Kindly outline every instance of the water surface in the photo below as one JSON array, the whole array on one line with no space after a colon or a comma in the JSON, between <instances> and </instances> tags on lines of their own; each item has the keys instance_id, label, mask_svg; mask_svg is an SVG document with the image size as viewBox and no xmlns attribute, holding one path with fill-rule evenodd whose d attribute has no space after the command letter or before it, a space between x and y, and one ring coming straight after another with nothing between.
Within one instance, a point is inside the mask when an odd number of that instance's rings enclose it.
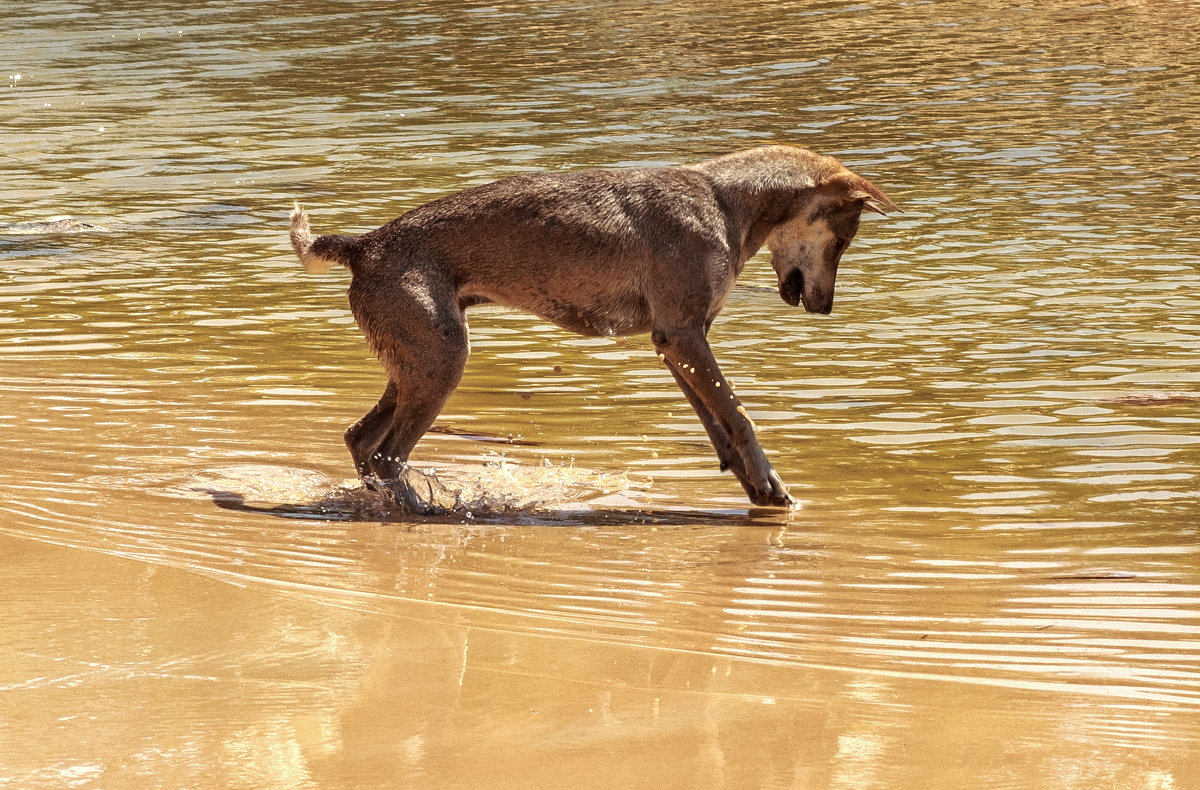
<instances>
[{"instance_id":1,"label":"water surface","mask_svg":"<svg viewBox=\"0 0 1200 790\"><path fill-rule=\"evenodd\" d=\"M22 787L235 786L239 787L484 786L1189 788L1200 784L1200 416L1200 215L1198 10L1194 3L996 3L372 4L160 3L125 10L97 3L40 3L13 10L0 34L0 181L0 548L5 560L0 609L0 782ZM766 259L752 260L710 337L800 510L751 510L645 337L579 339L530 316L485 307L470 312L472 357L461 386L413 458L464 498L452 517L418 521L390 511L355 482L340 433L377 400L384 379L345 307L346 273L305 277L285 240L291 199L302 199L318 232L364 232L434 197L524 170L689 162L771 140L830 152L884 188L905 213L867 219L843 262L833 316L809 316L780 302Z\"/></svg>"}]
</instances>

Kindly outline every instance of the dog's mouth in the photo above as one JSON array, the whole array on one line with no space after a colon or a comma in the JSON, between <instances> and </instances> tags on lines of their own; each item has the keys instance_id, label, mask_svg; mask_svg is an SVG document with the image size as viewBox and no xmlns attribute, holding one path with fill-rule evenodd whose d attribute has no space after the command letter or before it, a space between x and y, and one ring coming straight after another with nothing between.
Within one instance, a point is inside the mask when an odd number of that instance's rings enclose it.
<instances>
[{"instance_id":1,"label":"dog's mouth","mask_svg":"<svg viewBox=\"0 0 1200 790\"><path fill-rule=\"evenodd\" d=\"M787 276L780 281L779 288L779 293L783 301L793 307L799 306L801 302L804 288L804 276L800 269L794 269L789 272Z\"/></svg>"}]
</instances>

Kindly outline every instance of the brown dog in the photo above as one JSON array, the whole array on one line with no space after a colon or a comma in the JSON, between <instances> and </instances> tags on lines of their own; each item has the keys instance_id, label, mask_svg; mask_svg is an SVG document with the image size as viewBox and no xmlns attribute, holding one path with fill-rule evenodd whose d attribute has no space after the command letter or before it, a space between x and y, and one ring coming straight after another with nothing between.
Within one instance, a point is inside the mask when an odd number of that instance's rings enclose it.
<instances>
[{"instance_id":1,"label":"brown dog","mask_svg":"<svg viewBox=\"0 0 1200 790\"><path fill-rule=\"evenodd\" d=\"M831 312L838 261L858 228L861 211L897 207L876 187L835 160L801 148L775 145L735 153L695 165L520 175L438 199L362 236L311 236L306 213L297 205L291 217L291 242L308 272L324 272L334 262L350 268L349 304L360 327L389 374L389 383L379 402L344 435L360 476L415 511L426 509L409 482L408 456L459 382L468 354L466 307L489 302L526 310L573 332L591 336L651 333L651 340L701 420L715 448L722 470L731 469L754 504L783 506L794 503L756 439L753 426L713 356L705 336L748 259L767 244L784 302L819 314Z\"/></svg>"}]
</instances>

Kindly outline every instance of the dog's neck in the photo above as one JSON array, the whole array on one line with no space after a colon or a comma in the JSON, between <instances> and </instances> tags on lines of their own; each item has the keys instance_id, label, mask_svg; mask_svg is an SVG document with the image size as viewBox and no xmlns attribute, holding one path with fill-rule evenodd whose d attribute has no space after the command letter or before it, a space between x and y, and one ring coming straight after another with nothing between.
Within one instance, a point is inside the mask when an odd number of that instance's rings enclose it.
<instances>
[{"instance_id":1,"label":"dog's neck","mask_svg":"<svg viewBox=\"0 0 1200 790\"><path fill-rule=\"evenodd\" d=\"M746 261L761 249L771 231L780 224L794 217L815 199L818 187L846 169L837 160L802 149L785 146L768 146L734 153L689 167L705 175L712 185L717 199L727 211L730 241L739 250L737 270L739 274Z\"/></svg>"}]
</instances>

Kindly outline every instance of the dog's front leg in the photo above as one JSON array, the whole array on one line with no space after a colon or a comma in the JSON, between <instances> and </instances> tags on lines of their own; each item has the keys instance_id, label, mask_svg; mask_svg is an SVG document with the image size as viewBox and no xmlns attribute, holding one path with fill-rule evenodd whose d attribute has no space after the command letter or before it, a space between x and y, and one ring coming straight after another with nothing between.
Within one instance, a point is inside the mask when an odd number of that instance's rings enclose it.
<instances>
[{"instance_id":1,"label":"dog's front leg","mask_svg":"<svg viewBox=\"0 0 1200 790\"><path fill-rule=\"evenodd\" d=\"M685 373L683 369L666 362L667 366L680 388L700 419L717 453L721 471L731 470L740 481L745 475L745 466L740 452L735 448L728 435L715 416L703 402L689 380L691 376Z\"/></svg>"},{"instance_id":2,"label":"dog's front leg","mask_svg":"<svg viewBox=\"0 0 1200 790\"><path fill-rule=\"evenodd\" d=\"M651 337L664 363L668 365L708 431L723 465L730 467L754 504L783 506L794 504L782 481L766 457L755 435L753 425L721 371L707 341L703 327L690 326L670 329L655 328Z\"/></svg>"}]
</instances>

